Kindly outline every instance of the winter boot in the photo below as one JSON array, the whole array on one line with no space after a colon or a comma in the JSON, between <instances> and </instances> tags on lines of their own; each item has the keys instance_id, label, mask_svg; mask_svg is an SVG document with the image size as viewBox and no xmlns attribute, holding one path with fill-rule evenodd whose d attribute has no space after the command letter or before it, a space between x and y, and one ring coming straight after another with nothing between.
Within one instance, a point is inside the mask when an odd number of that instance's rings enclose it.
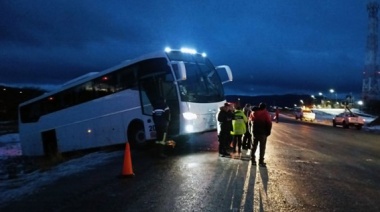
<instances>
[{"instance_id":1,"label":"winter boot","mask_svg":"<svg viewBox=\"0 0 380 212\"><path fill-rule=\"evenodd\" d=\"M255 158L253 158L255 157L251 158L251 162L253 166L256 166L257 164Z\"/></svg>"},{"instance_id":2,"label":"winter boot","mask_svg":"<svg viewBox=\"0 0 380 212\"><path fill-rule=\"evenodd\" d=\"M263 159L260 159L259 162L259 166L262 167L266 167L266 164Z\"/></svg>"}]
</instances>

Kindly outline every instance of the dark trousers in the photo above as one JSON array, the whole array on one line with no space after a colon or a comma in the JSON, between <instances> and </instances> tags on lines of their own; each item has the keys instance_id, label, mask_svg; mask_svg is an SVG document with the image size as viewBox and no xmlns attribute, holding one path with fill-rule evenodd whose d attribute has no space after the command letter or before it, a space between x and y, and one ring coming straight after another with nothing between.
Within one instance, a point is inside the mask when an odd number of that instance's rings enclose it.
<instances>
[{"instance_id":1,"label":"dark trousers","mask_svg":"<svg viewBox=\"0 0 380 212\"><path fill-rule=\"evenodd\" d=\"M243 136L242 141L243 149L249 149L251 148L252 140L252 135L251 135L249 127L250 127L247 123L246 127L247 125L247 130L245 134Z\"/></svg>"},{"instance_id":2,"label":"dark trousers","mask_svg":"<svg viewBox=\"0 0 380 212\"><path fill-rule=\"evenodd\" d=\"M264 162L265 150L266 150L267 136L265 135L256 135L254 139L253 146L252 145L251 157L253 161L255 158L255 153L257 149L258 144L260 143L259 158L259 163L260 163Z\"/></svg>"},{"instance_id":3,"label":"dark trousers","mask_svg":"<svg viewBox=\"0 0 380 212\"><path fill-rule=\"evenodd\" d=\"M241 152L242 140L242 135L234 135L233 138L233 150L235 153L236 149L236 145L238 145L238 150L239 154Z\"/></svg>"},{"instance_id":4,"label":"dark trousers","mask_svg":"<svg viewBox=\"0 0 380 212\"><path fill-rule=\"evenodd\" d=\"M155 126L156 132L156 143L160 144L165 145L166 138L167 126L161 126L157 125Z\"/></svg>"},{"instance_id":5,"label":"dark trousers","mask_svg":"<svg viewBox=\"0 0 380 212\"><path fill-rule=\"evenodd\" d=\"M230 137L230 132L225 132L221 131L219 134L219 153L222 154L227 154L227 145L229 145L231 136Z\"/></svg>"}]
</instances>

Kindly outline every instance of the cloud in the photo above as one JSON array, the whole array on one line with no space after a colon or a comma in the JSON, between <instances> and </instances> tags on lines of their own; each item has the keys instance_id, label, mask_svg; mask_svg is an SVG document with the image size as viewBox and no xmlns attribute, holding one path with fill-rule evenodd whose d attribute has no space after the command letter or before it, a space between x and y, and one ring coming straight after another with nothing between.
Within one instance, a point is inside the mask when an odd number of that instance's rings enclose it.
<instances>
[{"instance_id":1,"label":"cloud","mask_svg":"<svg viewBox=\"0 0 380 212\"><path fill-rule=\"evenodd\" d=\"M27 0L0 1L0 11L2 15L0 22L0 75L1 83L55 84L59 84L88 72L103 70L119 63L124 60L134 58L153 51L162 50L166 45L175 48L184 46L196 48L201 51L206 51L215 65L224 64L230 65L234 73L235 82L226 85L227 90L244 91L254 86L256 91L271 91L313 89L333 86L345 91L356 88L356 92L360 92L361 74L364 64L368 18L365 1L348 0L326 1L312 1L292 0L286 3L282 0L264 1L252 1L246 0L238 2L224 1L205 2L199 0L188 2L180 2L171 0L153 1L145 0L128 2L117 0L104 1L90 0L58 0L52 1L36 0L32 2ZM347 82L334 80L343 75Z\"/></svg>"}]
</instances>

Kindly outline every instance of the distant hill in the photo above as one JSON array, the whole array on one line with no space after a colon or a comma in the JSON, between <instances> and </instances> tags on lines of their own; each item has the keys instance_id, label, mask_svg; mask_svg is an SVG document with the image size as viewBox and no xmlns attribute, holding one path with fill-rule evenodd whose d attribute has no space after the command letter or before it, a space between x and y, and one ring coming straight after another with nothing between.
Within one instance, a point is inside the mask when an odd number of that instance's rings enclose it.
<instances>
[{"instance_id":1,"label":"distant hill","mask_svg":"<svg viewBox=\"0 0 380 212\"><path fill-rule=\"evenodd\" d=\"M261 102L265 102L268 106L292 107L294 107L295 104L299 105L301 99L304 103L304 105L312 105L313 101L316 103L320 102L320 98L316 97L318 99L314 99L309 95L285 94L287 95L272 95L252 96L248 96L230 95L226 96L227 101L230 102L238 102L239 97L241 106L243 106L247 103L250 103L252 105L257 105Z\"/></svg>"},{"instance_id":2,"label":"distant hill","mask_svg":"<svg viewBox=\"0 0 380 212\"><path fill-rule=\"evenodd\" d=\"M2 85L0 85L0 121L2 121L17 120L18 112L18 105L23 102L47 92L38 88L22 88L10 87Z\"/></svg>"}]
</instances>

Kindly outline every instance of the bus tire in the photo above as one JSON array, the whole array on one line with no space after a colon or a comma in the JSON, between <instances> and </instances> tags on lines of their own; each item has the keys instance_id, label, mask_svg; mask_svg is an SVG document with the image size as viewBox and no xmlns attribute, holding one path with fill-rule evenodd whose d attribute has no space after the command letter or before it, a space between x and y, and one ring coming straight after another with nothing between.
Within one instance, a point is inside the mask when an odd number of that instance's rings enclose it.
<instances>
[{"instance_id":1,"label":"bus tire","mask_svg":"<svg viewBox=\"0 0 380 212\"><path fill-rule=\"evenodd\" d=\"M145 146L146 142L144 127L143 123L140 121L135 120L137 121L132 121L129 126L128 129L127 133L128 141L130 144L131 148L142 148Z\"/></svg>"}]
</instances>

